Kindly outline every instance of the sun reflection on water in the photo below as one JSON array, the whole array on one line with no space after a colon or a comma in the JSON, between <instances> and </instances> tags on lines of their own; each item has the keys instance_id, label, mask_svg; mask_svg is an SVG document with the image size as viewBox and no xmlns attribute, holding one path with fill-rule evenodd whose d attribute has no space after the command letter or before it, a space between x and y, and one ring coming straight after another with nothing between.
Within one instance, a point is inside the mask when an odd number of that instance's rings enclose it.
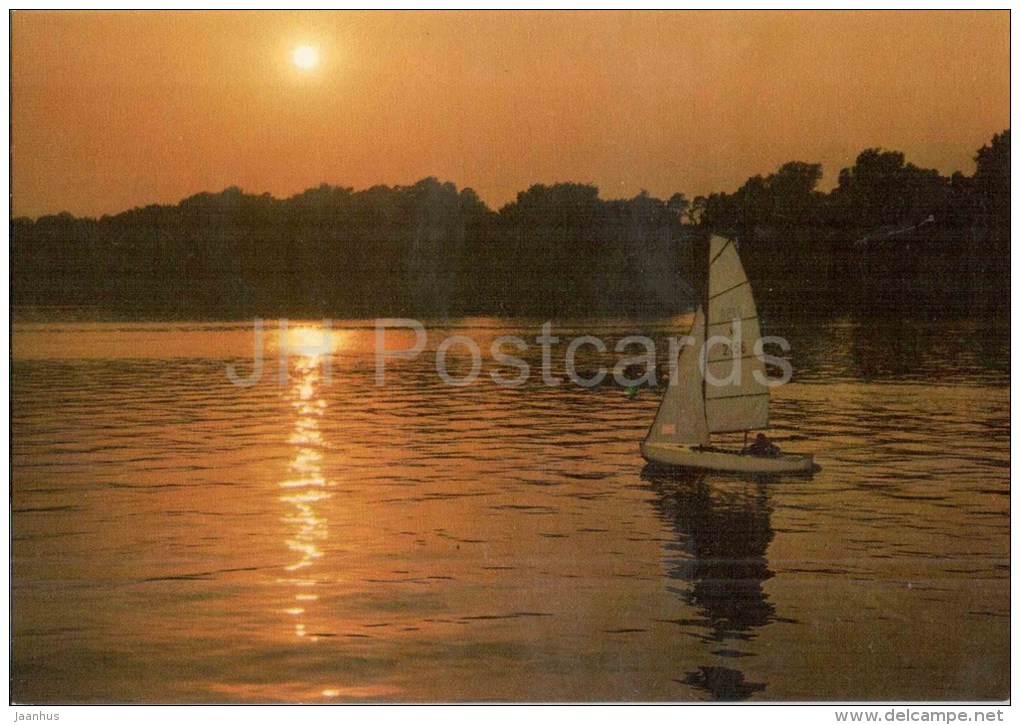
<instances>
[{"instance_id":1,"label":"sun reflection on water","mask_svg":"<svg viewBox=\"0 0 1020 725\"><path fill-rule=\"evenodd\" d=\"M331 482L326 479L322 469L323 452L325 445L320 426L320 420L326 408L326 401L320 397L322 383L322 354L329 348L328 344L311 353L309 349L331 338L328 330L314 330L310 328L298 328L288 331L288 347L304 347L304 354L290 358L292 377L288 392L295 415L292 432L288 439L292 452L287 475L278 485L281 490L279 499L287 508L282 520L287 528L286 547L296 558L284 567L288 575L280 581L293 588L293 605L281 611L292 618L294 636L312 641L317 639L316 635L310 634L307 621L312 613L307 609L320 599L311 589L320 583L314 572L314 566L324 555L323 549L328 536L328 521L320 510L321 505L332 497Z\"/></svg>"},{"instance_id":2,"label":"sun reflection on water","mask_svg":"<svg viewBox=\"0 0 1020 725\"><path fill-rule=\"evenodd\" d=\"M325 320L320 324L300 324L295 327L290 327L288 321L280 321L275 343L275 350L278 354L283 347L289 354L294 355L295 361L308 361L313 360L317 365L322 362L321 358L323 354L331 354L350 342L344 339L348 337L347 331L333 329L329 320Z\"/></svg>"}]
</instances>

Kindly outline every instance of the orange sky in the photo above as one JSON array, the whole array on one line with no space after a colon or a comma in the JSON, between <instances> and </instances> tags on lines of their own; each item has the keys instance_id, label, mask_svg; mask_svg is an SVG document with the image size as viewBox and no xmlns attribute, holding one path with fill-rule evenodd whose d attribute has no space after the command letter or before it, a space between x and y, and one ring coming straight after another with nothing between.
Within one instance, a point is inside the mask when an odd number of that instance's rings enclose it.
<instances>
[{"instance_id":1,"label":"orange sky","mask_svg":"<svg viewBox=\"0 0 1020 725\"><path fill-rule=\"evenodd\" d=\"M249 192L287 196L323 182L362 189L373 184L405 185L429 175L473 188L495 209L535 182L577 181L598 185L604 198L631 197L644 188L655 196L731 191L752 175L769 172L790 159L824 163L826 185L867 146L901 150L917 165L971 174L976 150L1009 125L1009 12L472 12L15 12L12 19L13 214L34 216L66 210L79 215L98 215L237 185ZM301 72L291 62L292 50L303 43L319 48L321 64Z\"/></svg>"}]
</instances>

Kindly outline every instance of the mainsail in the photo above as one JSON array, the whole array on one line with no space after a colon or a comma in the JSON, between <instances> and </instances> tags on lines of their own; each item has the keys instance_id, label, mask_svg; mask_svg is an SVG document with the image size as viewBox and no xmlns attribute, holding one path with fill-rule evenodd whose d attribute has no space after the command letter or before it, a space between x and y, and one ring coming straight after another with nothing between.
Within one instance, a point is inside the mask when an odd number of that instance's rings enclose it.
<instances>
[{"instance_id":1,"label":"mainsail","mask_svg":"<svg viewBox=\"0 0 1020 725\"><path fill-rule=\"evenodd\" d=\"M650 443L666 443L696 445L707 445L709 439L705 415L705 404L700 361L705 337L705 315L699 306L689 335L693 343L682 346L677 362L676 368L660 404L656 417L646 439Z\"/></svg>"},{"instance_id":2,"label":"mainsail","mask_svg":"<svg viewBox=\"0 0 1020 725\"><path fill-rule=\"evenodd\" d=\"M769 391L765 383L765 365L759 354L761 336L756 307L748 280L733 241L714 235L710 240L707 311L704 404L709 433L741 431L768 427L768 411Z\"/></svg>"}]
</instances>

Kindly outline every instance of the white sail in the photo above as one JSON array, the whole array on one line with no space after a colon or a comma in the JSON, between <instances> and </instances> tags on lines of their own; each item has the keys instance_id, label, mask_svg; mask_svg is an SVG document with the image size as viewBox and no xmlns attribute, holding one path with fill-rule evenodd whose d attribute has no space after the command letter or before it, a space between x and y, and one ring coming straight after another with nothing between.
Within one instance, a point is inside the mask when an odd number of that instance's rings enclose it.
<instances>
[{"instance_id":1,"label":"white sail","mask_svg":"<svg viewBox=\"0 0 1020 725\"><path fill-rule=\"evenodd\" d=\"M662 443L708 445L708 430L706 424L701 368L699 361L705 338L705 316L700 306L696 312L694 323L689 335L695 342L682 346L676 368L661 402L655 419L646 439L647 443Z\"/></svg>"},{"instance_id":2,"label":"white sail","mask_svg":"<svg viewBox=\"0 0 1020 725\"><path fill-rule=\"evenodd\" d=\"M705 380L705 413L709 432L730 432L766 428L768 424L768 387L761 382L765 380L765 363L754 353L761 337L757 311L750 286L734 243L730 240L714 235L710 240L708 286Z\"/></svg>"},{"instance_id":3,"label":"white sail","mask_svg":"<svg viewBox=\"0 0 1020 725\"><path fill-rule=\"evenodd\" d=\"M694 342L682 348L675 373L658 409L653 425L641 447L642 457L653 463L696 469L775 474L795 473L809 474L816 470L812 456L781 453L774 455L756 455L751 452L721 450L707 446L711 432L735 432L768 427L768 388L764 374L764 364L754 353L761 340L756 306L735 246L724 238L712 237L710 241L709 278L706 306L698 308L690 335Z\"/></svg>"}]
</instances>

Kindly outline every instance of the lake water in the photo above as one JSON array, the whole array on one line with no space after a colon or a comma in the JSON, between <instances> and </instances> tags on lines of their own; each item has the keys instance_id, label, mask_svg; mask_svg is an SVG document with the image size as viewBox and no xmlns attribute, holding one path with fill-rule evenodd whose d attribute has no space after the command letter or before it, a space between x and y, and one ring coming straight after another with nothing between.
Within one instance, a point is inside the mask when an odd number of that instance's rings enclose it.
<instances>
[{"instance_id":1,"label":"lake water","mask_svg":"<svg viewBox=\"0 0 1020 725\"><path fill-rule=\"evenodd\" d=\"M251 373L252 323L63 323L14 325L12 370L13 610L12 698L18 702L172 702L864 700L1001 700L1009 694L1009 334L1006 325L970 320L935 323L840 320L766 330L790 338L794 380L773 390L773 437L784 449L813 453L822 469L812 477L762 481L723 474L679 475L647 468L637 452L661 393L644 388L633 399L611 382L594 389L541 383L540 321L473 319L431 331L427 349L414 359L388 361L386 385L375 386L372 322L334 322L335 352L291 356L280 384L276 324L267 322L264 376L249 388L231 384L225 368ZM690 320L630 323L600 320L555 324L552 373L562 376L565 342L575 334L600 334L611 344L622 335L647 332L661 342ZM445 385L434 370L436 344L451 332L475 339L484 353L482 377L464 388ZM489 341L509 333L532 341L525 356L535 372L522 388L499 387L490 379ZM462 345L449 349L451 375L471 368ZM291 334L308 338L317 323L290 322Z\"/></svg>"}]
</instances>

